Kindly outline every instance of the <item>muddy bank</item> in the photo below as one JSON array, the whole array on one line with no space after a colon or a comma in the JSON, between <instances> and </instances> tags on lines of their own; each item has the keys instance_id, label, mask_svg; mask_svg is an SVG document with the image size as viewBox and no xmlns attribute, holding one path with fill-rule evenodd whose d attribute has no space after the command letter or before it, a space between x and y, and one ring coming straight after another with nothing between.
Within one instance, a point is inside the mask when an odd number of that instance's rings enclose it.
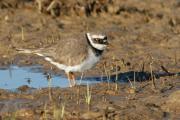
<instances>
[{"instance_id":1,"label":"muddy bank","mask_svg":"<svg viewBox=\"0 0 180 120\"><path fill-rule=\"evenodd\" d=\"M0 92L0 107L1 105L0 113L2 119L14 118L19 119L52 119L52 120L61 118L66 119L104 119L115 119L132 120L136 119L140 120L142 119L147 120L151 119L155 120L160 119L170 119L175 120L180 118L179 110L180 106L179 99L179 89L180 85L176 77L167 77L156 81L156 88L153 88L151 81L148 82L136 83L135 88L131 88L129 84L112 84L103 83L89 86L89 90L91 97L88 105L87 98L88 93L87 91L88 87L84 86L77 86L73 88L63 88L65 89L57 88L47 88L39 90L34 90L30 88L20 89L15 92L10 92L2 90Z\"/></svg>"}]
</instances>

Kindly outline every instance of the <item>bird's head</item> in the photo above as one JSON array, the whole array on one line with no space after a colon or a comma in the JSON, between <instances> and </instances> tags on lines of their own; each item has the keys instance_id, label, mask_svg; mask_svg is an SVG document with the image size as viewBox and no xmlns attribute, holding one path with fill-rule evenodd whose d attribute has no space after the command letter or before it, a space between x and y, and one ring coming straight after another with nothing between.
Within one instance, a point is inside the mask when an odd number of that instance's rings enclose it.
<instances>
[{"instance_id":1,"label":"bird's head","mask_svg":"<svg viewBox=\"0 0 180 120\"><path fill-rule=\"evenodd\" d=\"M86 36L88 40L92 47L93 47L99 50L104 50L107 46L109 44L107 38L107 36L102 34L96 34L86 33Z\"/></svg>"}]
</instances>

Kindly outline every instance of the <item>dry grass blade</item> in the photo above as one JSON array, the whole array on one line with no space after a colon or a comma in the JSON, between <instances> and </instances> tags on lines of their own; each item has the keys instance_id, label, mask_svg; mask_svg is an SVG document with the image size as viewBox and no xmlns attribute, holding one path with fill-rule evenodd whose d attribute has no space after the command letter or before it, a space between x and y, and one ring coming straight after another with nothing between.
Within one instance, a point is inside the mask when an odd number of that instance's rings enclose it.
<instances>
[{"instance_id":1,"label":"dry grass blade","mask_svg":"<svg viewBox=\"0 0 180 120\"><path fill-rule=\"evenodd\" d=\"M65 104L62 104L61 113L61 119L65 118L64 117L65 111Z\"/></svg>"},{"instance_id":2,"label":"dry grass blade","mask_svg":"<svg viewBox=\"0 0 180 120\"><path fill-rule=\"evenodd\" d=\"M45 103L44 108L44 113L42 117L43 117L43 119L47 120L47 103Z\"/></svg>"},{"instance_id":3,"label":"dry grass blade","mask_svg":"<svg viewBox=\"0 0 180 120\"><path fill-rule=\"evenodd\" d=\"M176 51L174 57L175 57L174 60L176 66L177 64L177 54Z\"/></svg>"},{"instance_id":4,"label":"dry grass blade","mask_svg":"<svg viewBox=\"0 0 180 120\"><path fill-rule=\"evenodd\" d=\"M136 73L134 71L134 89L136 89Z\"/></svg>"},{"instance_id":5,"label":"dry grass blade","mask_svg":"<svg viewBox=\"0 0 180 120\"><path fill-rule=\"evenodd\" d=\"M108 90L110 87L109 83L110 79L110 72L108 72L105 64L103 66L105 73L107 77L108 85Z\"/></svg>"},{"instance_id":6,"label":"dry grass blade","mask_svg":"<svg viewBox=\"0 0 180 120\"><path fill-rule=\"evenodd\" d=\"M141 70L141 72L144 72L145 67L145 63L143 62Z\"/></svg>"},{"instance_id":7,"label":"dry grass blade","mask_svg":"<svg viewBox=\"0 0 180 120\"><path fill-rule=\"evenodd\" d=\"M57 120L63 120L64 119L65 109L65 103L62 103L61 105L61 109L56 107L57 106L54 106L53 115L54 119Z\"/></svg>"},{"instance_id":8,"label":"dry grass blade","mask_svg":"<svg viewBox=\"0 0 180 120\"><path fill-rule=\"evenodd\" d=\"M118 89L118 82L117 84L118 80L118 70L117 66L118 68L117 63L116 61L116 80L115 78L116 82L115 91L119 90Z\"/></svg>"},{"instance_id":9,"label":"dry grass blade","mask_svg":"<svg viewBox=\"0 0 180 120\"><path fill-rule=\"evenodd\" d=\"M25 28L21 27L21 38L23 42L25 40L24 33L24 29Z\"/></svg>"},{"instance_id":10,"label":"dry grass blade","mask_svg":"<svg viewBox=\"0 0 180 120\"><path fill-rule=\"evenodd\" d=\"M152 65L154 62L154 60L152 56L149 57L151 57L150 68L151 77L152 83L152 89L156 89L155 81L154 77L155 77L153 74Z\"/></svg>"},{"instance_id":11,"label":"dry grass blade","mask_svg":"<svg viewBox=\"0 0 180 120\"><path fill-rule=\"evenodd\" d=\"M127 78L130 84L131 88L135 88L134 87L132 83L128 76L127 77Z\"/></svg>"},{"instance_id":12,"label":"dry grass blade","mask_svg":"<svg viewBox=\"0 0 180 120\"><path fill-rule=\"evenodd\" d=\"M91 98L91 93L88 82L87 85L87 89L85 97L86 104L88 105L88 110L90 110Z\"/></svg>"},{"instance_id":13,"label":"dry grass blade","mask_svg":"<svg viewBox=\"0 0 180 120\"><path fill-rule=\"evenodd\" d=\"M82 72L81 74L80 81L79 85L81 85L83 77L84 77L84 73Z\"/></svg>"}]
</instances>

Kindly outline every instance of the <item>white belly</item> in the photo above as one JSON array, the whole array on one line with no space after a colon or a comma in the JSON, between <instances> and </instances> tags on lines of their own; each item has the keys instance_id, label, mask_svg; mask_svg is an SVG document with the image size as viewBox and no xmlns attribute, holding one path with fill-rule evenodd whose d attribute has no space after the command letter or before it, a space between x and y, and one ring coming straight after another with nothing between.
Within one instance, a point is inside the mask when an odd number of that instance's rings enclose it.
<instances>
[{"instance_id":1,"label":"white belly","mask_svg":"<svg viewBox=\"0 0 180 120\"><path fill-rule=\"evenodd\" d=\"M68 66L63 64L58 63L54 61L50 58L49 57L45 57L45 60L50 62L50 63L54 65L58 68L64 70L66 72L81 72L87 70L91 68L100 60L100 56L97 57L90 48L88 51L88 56L84 61L83 60L81 64L76 65L72 66ZM36 53L39 55L43 56L43 55Z\"/></svg>"}]
</instances>

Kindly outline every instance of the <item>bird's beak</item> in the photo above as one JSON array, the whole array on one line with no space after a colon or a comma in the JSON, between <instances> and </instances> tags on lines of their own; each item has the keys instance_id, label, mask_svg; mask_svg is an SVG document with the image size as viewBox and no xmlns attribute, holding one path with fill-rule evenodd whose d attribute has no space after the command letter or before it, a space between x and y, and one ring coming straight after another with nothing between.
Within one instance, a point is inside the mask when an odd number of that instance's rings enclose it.
<instances>
[{"instance_id":1,"label":"bird's beak","mask_svg":"<svg viewBox=\"0 0 180 120\"><path fill-rule=\"evenodd\" d=\"M112 46L113 45L108 42L107 45L106 49L109 50Z\"/></svg>"},{"instance_id":2,"label":"bird's beak","mask_svg":"<svg viewBox=\"0 0 180 120\"><path fill-rule=\"evenodd\" d=\"M107 40L106 45L109 45L109 42Z\"/></svg>"}]
</instances>

